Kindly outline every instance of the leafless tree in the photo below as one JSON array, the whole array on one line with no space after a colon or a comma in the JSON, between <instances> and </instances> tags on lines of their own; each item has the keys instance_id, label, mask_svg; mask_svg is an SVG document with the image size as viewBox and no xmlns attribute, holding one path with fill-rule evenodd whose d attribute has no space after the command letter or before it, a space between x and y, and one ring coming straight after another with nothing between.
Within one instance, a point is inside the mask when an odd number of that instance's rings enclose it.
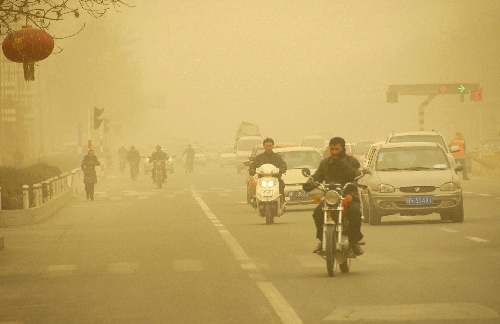
<instances>
[{"instance_id":1,"label":"leafless tree","mask_svg":"<svg viewBox=\"0 0 500 324\"><path fill-rule=\"evenodd\" d=\"M65 19L67 17L79 18L81 12L86 12L96 18L103 16L108 10L112 9L119 10L123 7L131 7L131 5L124 0L0 0L0 35L4 35L13 31L11 25L25 22L25 24L35 26L50 34L49 29L51 24Z\"/></svg>"}]
</instances>

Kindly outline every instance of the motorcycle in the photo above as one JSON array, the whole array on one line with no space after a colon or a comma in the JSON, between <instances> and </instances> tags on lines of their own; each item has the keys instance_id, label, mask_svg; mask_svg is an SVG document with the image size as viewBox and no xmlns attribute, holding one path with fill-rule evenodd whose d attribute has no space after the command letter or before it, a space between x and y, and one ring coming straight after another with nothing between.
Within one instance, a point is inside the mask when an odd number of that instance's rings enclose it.
<instances>
[{"instance_id":1,"label":"motorcycle","mask_svg":"<svg viewBox=\"0 0 500 324\"><path fill-rule=\"evenodd\" d=\"M274 217L280 217L284 211L284 200L280 193L278 177L279 175L279 169L271 164L264 164L256 169L256 173L253 178L257 181L256 188L256 193L253 206L257 209L258 215L266 218L266 225L274 224Z\"/></svg>"},{"instance_id":2,"label":"motorcycle","mask_svg":"<svg viewBox=\"0 0 500 324\"><path fill-rule=\"evenodd\" d=\"M353 251L349 238L345 233L349 228L349 224L344 215L348 207L348 203L352 200L352 196L345 193L353 189L353 187L366 188L366 186L356 183L366 172L355 178L354 182L347 183L343 186L339 184L325 184L314 181L312 177L309 169L302 169L303 176L308 177L308 183L312 185L324 193L323 204L324 219L323 228L322 249L316 253L326 260L327 273L331 277L335 277L334 271L336 262L343 273L349 272L351 264L351 259L356 258L356 254ZM357 242L362 246L365 242Z\"/></svg>"},{"instance_id":3,"label":"motorcycle","mask_svg":"<svg viewBox=\"0 0 500 324\"><path fill-rule=\"evenodd\" d=\"M153 165L152 171L154 175L154 180L157 185L157 188L161 189L163 184L164 183L166 179L165 170L165 161L163 160L154 160L152 161Z\"/></svg>"}]
</instances>

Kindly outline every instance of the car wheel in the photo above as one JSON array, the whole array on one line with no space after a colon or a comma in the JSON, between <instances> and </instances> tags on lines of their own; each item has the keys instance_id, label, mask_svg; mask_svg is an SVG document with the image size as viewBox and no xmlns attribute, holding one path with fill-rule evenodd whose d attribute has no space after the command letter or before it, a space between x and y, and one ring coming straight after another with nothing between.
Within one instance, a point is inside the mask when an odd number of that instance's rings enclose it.
<instances>
[{"instance_id":1,"label":"car wheel","mask_svg":"<svg viewBox=\"0 0 500 324\"><path fill-rule=\"evenodd\" d=\"M380 225L381 223L381 215L379 215L376 211L373 201L370 197L369 199L369 221L370 225Z\"/></svg>"},{"instance_id":2,"label":"car wheel","mask_svg":"<svg viewBox=\"0 0 500 324\"><path fill-rule=\"evenodd\" d=\"M454 223L459 223L464 221L464 214L463 201L463 197L462 200L457 211L454 212L451 216L451 221Z\"/></svg>"}]
</instances>

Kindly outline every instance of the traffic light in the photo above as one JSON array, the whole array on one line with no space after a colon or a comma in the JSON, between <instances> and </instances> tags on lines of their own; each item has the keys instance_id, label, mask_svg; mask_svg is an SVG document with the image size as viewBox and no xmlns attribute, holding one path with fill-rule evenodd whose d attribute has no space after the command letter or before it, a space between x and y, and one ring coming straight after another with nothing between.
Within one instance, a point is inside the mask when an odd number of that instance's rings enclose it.
<instances>
[{"instance_id":1,"label":"traffic light","mask_svg":"<svg viewBox=\"0 0 500 324\"><path fill-rule=\"evenodd\" d=\"M472 91L471 90L471 95L470 99L473 101L482 101L482 89L476 89Z\"/></svg>"},{"instance_id":2,"label":"traffic light","mask_svg":"<svg viewBox=\"0 0 500 324\"><path fill-rule=\"evenodd\" d=\"M96 107L94 107L94 129L98 129L100 126L103 120L102 118L98 118L103 114L104 111L104 108L100 109Z\"/></svg>"},{"instance_id":3,"label":"traffic light","mask_svg":"<svg viewBox=\"0 0 500 324\"><path fill-rule=\"evenodd\" d=\"M397 103L398 101L398 92L392 91L388 91L387 94L387 103Z\"/></svg>"}]
</instances>

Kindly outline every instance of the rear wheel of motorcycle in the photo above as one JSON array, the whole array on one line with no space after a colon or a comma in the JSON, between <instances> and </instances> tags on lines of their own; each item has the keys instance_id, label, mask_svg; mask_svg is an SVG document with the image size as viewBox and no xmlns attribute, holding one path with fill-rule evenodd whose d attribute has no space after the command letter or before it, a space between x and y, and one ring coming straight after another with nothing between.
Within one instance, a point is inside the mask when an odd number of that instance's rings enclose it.
<instances>
[{"instance_id":1,"label":"rear wheel of motorcycle","mask_svg":"<svg viewBox=\"0 0 500 324\"><path fill-rule=\"evenodd\" d=\"M334 270L335 264L335 226L333 225L325 225L326 227L325 233L326 247L326 263L328 275L331 277L335 276Z\"/></svg>"},{"instance_id":2,"label":"rear wheel of motorcycle","mask_svg":"<svg viewBox=\"0 0 500 324\"><path fill-rule=\"evenodd\" d=\"M271 212L271 208L270 204L266 204L265 209L266 225L274 224L274 217Z\"/></svg>"}]
</instances>

